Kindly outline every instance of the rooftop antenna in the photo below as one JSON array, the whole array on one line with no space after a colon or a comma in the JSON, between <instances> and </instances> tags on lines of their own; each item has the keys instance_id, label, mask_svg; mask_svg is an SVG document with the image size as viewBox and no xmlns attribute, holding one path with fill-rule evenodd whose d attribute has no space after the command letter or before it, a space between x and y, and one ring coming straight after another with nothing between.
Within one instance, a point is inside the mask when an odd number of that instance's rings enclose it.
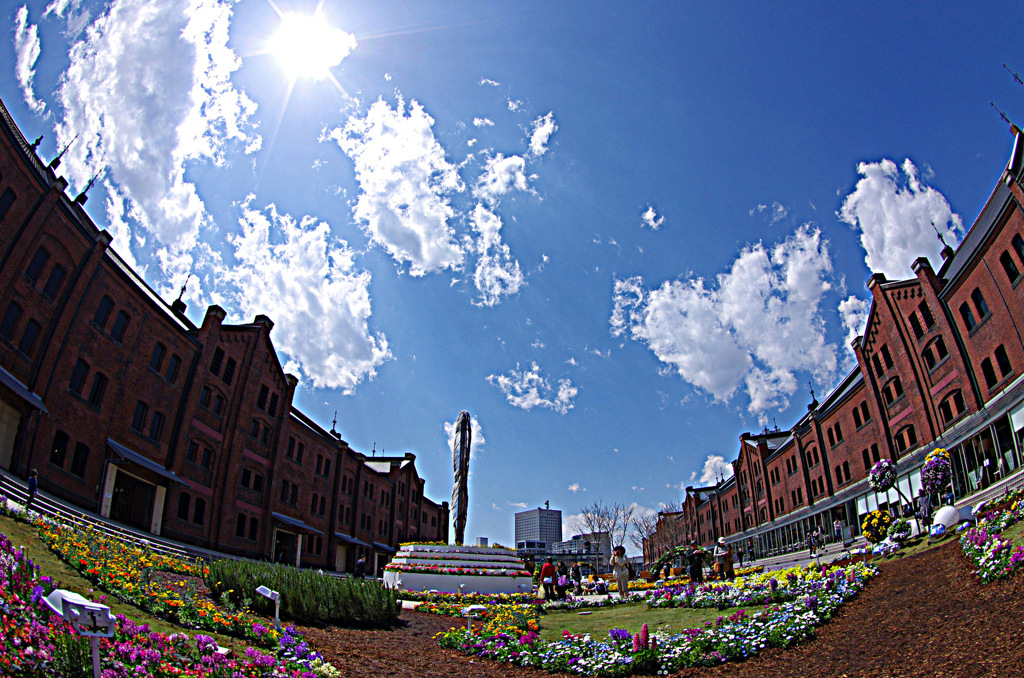
<instances>
[{"instance_id":1,"label":"rooftop antenna","mask_svg":"<svg viewBox=\"0 0 1024 678\"><path fill-rule=\"evenodd\" d=\"M94 184L102 172L102 169L96 172L87 184L85 188L75 197L74 202L75 202L83 206L87 200L87 193Z\"/></svg>"},{"instance_id":2,"label":"rooftop antenna","mask_svg":"<svg viewBox=\"0 0 1024 678\"><path fill-rule=\"evenodd\" d=\"M997 111L1002 119L1008 124L1012 124L1012 123L1006 114L993 103L995 102L990 101L990 105Z\"/></svg>"},{"instance_id":3,"label":"rooftop antenna","mask_svg":"<svg viewBox=\"0 0 1024 678\"><path fill-rule=\"evenodd\" d=\"M550 509L550 503L549 501L545 501L545 509Z\"/></svg>"},{"instance_id":4,"label":"rooftop antenna","mask_svg":"<svg viewBox=\"0 0 1024 678\"><path fill-rule=\"evenodd\" d=\"M61 162L62 157L74 142L78 138L79 134L76 134L74 138L69 142L65 146L60 152L58 156L51 161L48 166L49 168L54 170L58 168Z\"/></svg>"},{"instance_id":5,"label":"rooftop antenna","mask_svg":"<svg viewBox=\"0 0 1024 678\"><path fill-rule=\"evenodd\" d=\"M932 228L936 232L938 239L944 248L948 247L944 240L943 236L933 221L931 221Z\"/></svg>"},{"instance_id":6,"label":"rooftop antenna","mask_svg":"<svg viewBox=\"0 0 1024 678\"><path fill-rule=\"evenodd\" d=\"M1024 85L1024 80L1022 80L1020 76L1009 68L1005 62L1002 65L1014 78L1020 85Z\"/></svg>"},{"instance_id":7,"label":"rooftop antenna","mask_svg":"<svg viewBox=\"0 0 1024 678\"><path fill-rule=\"evenodd\" d=\"M816 400L815 395L812 384L809 380L808 384L812 398L812 401Z\"/></svg>"},{"instance_id":8,"label":"rooftop antenna","mask_svg":"<svg viewBox=\"0 0 1024 678\"><path fill-rule=\"evenodd\" d=\"M372 452L372 456L376 457L375 456L375 442L374 440Z\"/></svg>"},{"instance_id":9,"label":"rooftop antenna","mask_svg":"<svg viewBox=\"0 0 1024 678\"><path fill-rule=\"evenodd\" d=\"M40 135L30 146L30 147L33 151L37 150L39 145L43 139L45 135Z\"/></svg>"},{"instance_id":10,"label":"rooftop antenna","mask_svg":"<svg viewBox=\"0 0 1024 678\"><path fill-rule=\"evenodd\" d=\"M336 418L337 412L336 410L334 414L334 418L332 421L332 426L331 433L334 434L336 433L335 426L336 428Z\"/></svg>"},{"instance_id":11,"label":"rooftop antenna","mask_svg":"<svg viewBox=\"0 0 1024 678\"><path fill-rule=\"evenodd\" d=\"M773 423L775 432L777 432L779 431L779 427L777 425L777 421L775 417L773 417Z\"/></svg>"},{"instance_id":12,"label":"rooftop antenna","mask_svg":"<svg viewBox=\"0 0 1024 678\"><path fill-rule=\"evenodd\" d=\"M181 287L179 293L179 297L176 299L179 301L182 299L187 287L188 282L192 276L191 272L187 275L186 279Z\"/></svg>"}]
</instances>

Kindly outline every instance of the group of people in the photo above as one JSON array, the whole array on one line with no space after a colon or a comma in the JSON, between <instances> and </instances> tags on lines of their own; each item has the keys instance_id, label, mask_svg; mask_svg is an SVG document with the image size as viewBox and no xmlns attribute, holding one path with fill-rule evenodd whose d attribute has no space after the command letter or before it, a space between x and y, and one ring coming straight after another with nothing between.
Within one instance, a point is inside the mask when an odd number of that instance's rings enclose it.
<instances>
[{"instance_id":1,"label":"group of people","mask_svg":"<svg viewBox=\"0 0 1024 678\"><path fill-rule=\"evenodd\" d=\"M582 582L583 577L581 563L575 562L569 568L561 560L556 566L549 556L541 568L540 575L542 590L546 600L564 599L570 587L578 594L583 593Z\"/></svg>"}]
</instances>

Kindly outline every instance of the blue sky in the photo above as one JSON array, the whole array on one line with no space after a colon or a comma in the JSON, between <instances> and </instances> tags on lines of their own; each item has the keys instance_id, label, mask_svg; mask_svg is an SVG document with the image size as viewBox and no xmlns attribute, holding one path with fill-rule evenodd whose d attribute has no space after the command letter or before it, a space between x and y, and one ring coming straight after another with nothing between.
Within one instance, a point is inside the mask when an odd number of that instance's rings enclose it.
<instances>
[{"instance_id":1,"label":"blue sky","mask_svg":"<svg viewBox=\"0 0 1024 678\"><path fill-rule=\"evenodd\" d=\"M45 135L39 153L49 160L77 134L61 166L73 196L96 176L86 210L115 236L115 246L168 301L191 273L185 299L196 322L210 303L223 305L233 323L268 314L283 365L302 379L296 404L327 427L336 413L342 437L359 452L415 453L431 499L447 500L451 485L450 428L463 408L475 421L467 537L512 543L514 512L549 502L564 512L567 539L580 507L602 499L652 511L679 500L683 486L709 481L736 453L740 432L790 426L806 409L809 381L820 397L852 366L848 340L862 329L869 269L904 278L916 256L939 257L934 225L954 244L984 204L1011 149L1009 130L990 101L1019 124L1024 118L1024 90L1011 73L1024 71L1015 3L633 3L305 1L299 0L55 0L5 4L0 93L28 138ZM318 11L296 41L271 40L283 25Z\"/></svg>"}]
</instances>

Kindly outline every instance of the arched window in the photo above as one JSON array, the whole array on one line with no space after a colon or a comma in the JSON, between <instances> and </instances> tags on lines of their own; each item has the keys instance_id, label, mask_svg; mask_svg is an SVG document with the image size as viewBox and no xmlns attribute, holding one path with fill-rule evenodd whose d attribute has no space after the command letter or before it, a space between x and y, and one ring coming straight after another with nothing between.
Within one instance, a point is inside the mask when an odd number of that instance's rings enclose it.
<instances>
[{"instance_id":1,"label":"arched window","mask_svg":"<svg viewBox=\"0 0 1024 678\"><path fill-rule=\"evenodd\" d=\"M1016 282L1020 274L1018 269L1009 252L1007 251L1003 251L1000 257L1000 263L1010 283Z\"/></svg>"}]
</instances>

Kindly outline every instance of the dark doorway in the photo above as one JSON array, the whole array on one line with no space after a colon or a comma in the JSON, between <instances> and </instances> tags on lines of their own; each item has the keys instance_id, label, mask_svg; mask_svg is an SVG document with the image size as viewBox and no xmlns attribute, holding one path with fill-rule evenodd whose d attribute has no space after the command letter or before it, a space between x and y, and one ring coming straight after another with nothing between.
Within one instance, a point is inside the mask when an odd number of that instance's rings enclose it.
<instances>
[{"instance_id":1,"label":"dark doorway","mask_svg":"<svg viewBox=\"0 0 1024 678\"><path fill-rule=\"evenodd\" d=\"M296 534L285 532L278 530L276 534L274 558L274 562L289 565L295 565L296 543Z\"/></svg>"},{"instance_id":2,"label":"dark doorway","mask_svg":"<svg viewBox=\"0 0 1024 678\"><path fill-rule=\"evenodd\" d=\"M151 524L155 491L155 486L118 470L115 478L110 517L115 520L147 531L151 529Z\"/></svg>"}]
</instances>

